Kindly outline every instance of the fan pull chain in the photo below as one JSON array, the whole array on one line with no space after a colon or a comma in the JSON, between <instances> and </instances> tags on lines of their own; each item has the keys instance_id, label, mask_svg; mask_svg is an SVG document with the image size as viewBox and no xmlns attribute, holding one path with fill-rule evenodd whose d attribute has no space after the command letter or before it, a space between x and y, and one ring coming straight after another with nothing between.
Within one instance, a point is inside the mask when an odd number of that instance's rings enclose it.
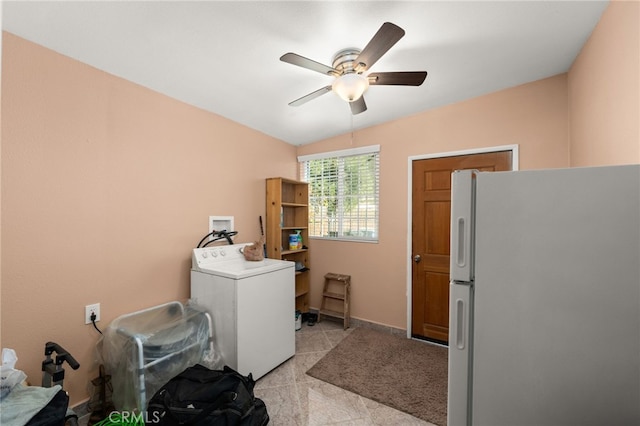
<instances>
[{"instance_id":1,"label":"fan pull chain","mask_svg":"<svg viewBox=\"0 0 640 426\"><path fill-rule=\"evenodd\" d=\"M351 136L350 145L353 146L354 132L353 118L353 114L350 114L351 133Z\"/></svg>"}]
</instances>

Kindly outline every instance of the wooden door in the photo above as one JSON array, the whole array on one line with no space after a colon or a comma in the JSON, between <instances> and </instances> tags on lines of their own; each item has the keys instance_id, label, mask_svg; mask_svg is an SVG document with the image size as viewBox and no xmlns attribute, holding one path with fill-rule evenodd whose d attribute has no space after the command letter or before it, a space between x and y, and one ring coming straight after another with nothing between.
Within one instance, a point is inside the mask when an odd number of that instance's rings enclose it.
<instances>
[{"instance_id":1,"label":"wooden door","mask_svg":"<svg viewBox=\"0 0 640 426\"><path fill-rule=\"evenodd\" d=\"M413 261L412 282L412 337L448 343L449 301L450 206L451 200L451 174L454 170L475 169L482 171L507 171L512 169L511 151L497 152L419 160L413 162L412 171L412 257Z\"/></svg>"}]
</instances>

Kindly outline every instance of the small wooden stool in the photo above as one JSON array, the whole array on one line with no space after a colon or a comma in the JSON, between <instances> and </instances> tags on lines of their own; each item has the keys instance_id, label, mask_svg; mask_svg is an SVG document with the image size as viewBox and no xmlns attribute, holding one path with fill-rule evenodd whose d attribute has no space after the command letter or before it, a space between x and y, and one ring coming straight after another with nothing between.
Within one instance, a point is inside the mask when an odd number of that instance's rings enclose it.
<instances>
[{"instance_id":1,"label":"small wooden stool","mask_svg":"<svg viewBox=\"0 0 640 426\"><path fill-rule=\"evenodd\" d=\"M345 330L349 328L350 312L350 284L351 276L342 274L330 273L326 273L325 278L322 302L318 317L318 322L322 321L320 316L324 315L343 319L343 325ZM336 308L339 303L334 301L342 301L342 307L341 311L330 308Z\"/></svg>"}]
</instances>

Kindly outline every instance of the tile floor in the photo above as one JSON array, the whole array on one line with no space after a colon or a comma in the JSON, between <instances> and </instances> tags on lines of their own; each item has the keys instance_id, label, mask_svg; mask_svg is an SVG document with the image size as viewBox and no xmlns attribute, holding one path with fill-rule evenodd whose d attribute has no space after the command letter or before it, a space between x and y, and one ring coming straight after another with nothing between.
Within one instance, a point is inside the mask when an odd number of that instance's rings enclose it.
<instances>
[{"instance_id":1,"label":"tile floor","mask_svg":"<svg viewBox=\"0 0 640 426\"><path fill-rule=\"evenodd\" d=\"M254 394L265 402L271 419L270 425L279 426L310 426L333 425L365 426L380 425L415 425L432 426L432 424L309 376L304 373L354 329L343 330L342 324L327 319L311 327L304 323L302 329L296 332L296 355L257 381Z\"/></svg>"},{"instance_id":2,"label":"tile floor","mask_svg":"<svg viewBox=\"0 0 640 426\"><path fill-rule=\"evenodd\" d=\"M293 357L257 381L254 391L255 395L265 402L270 418L269 426L319 426L330 425L353 426L435 426L427 422L306 375L305 372L310 368L346 336L353 331L353 327L343 331L342 323L329 320L325 320L310 327L304 322L301 330L296 332L296 353ZM80 426L86 426L89 414L80 418Z\"/></svg>"}]
</instances>

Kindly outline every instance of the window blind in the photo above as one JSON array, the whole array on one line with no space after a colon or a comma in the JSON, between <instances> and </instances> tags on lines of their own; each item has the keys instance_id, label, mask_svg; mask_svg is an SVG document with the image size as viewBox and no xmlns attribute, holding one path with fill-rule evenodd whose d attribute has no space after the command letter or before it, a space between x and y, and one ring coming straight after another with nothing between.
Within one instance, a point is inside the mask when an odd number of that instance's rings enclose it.
<instances>
[{"instance_id":1,"label":"window blind","mask_svg":"<svg viewBox=\"0 0 640 426\"><path fill-rule=\"evenodd\" d=\"M374 146L299 157L301 179L309 183L309 236L319 238L366 241L378 241L379 205L379 146Z\"/></svg>"}]
</instances>

